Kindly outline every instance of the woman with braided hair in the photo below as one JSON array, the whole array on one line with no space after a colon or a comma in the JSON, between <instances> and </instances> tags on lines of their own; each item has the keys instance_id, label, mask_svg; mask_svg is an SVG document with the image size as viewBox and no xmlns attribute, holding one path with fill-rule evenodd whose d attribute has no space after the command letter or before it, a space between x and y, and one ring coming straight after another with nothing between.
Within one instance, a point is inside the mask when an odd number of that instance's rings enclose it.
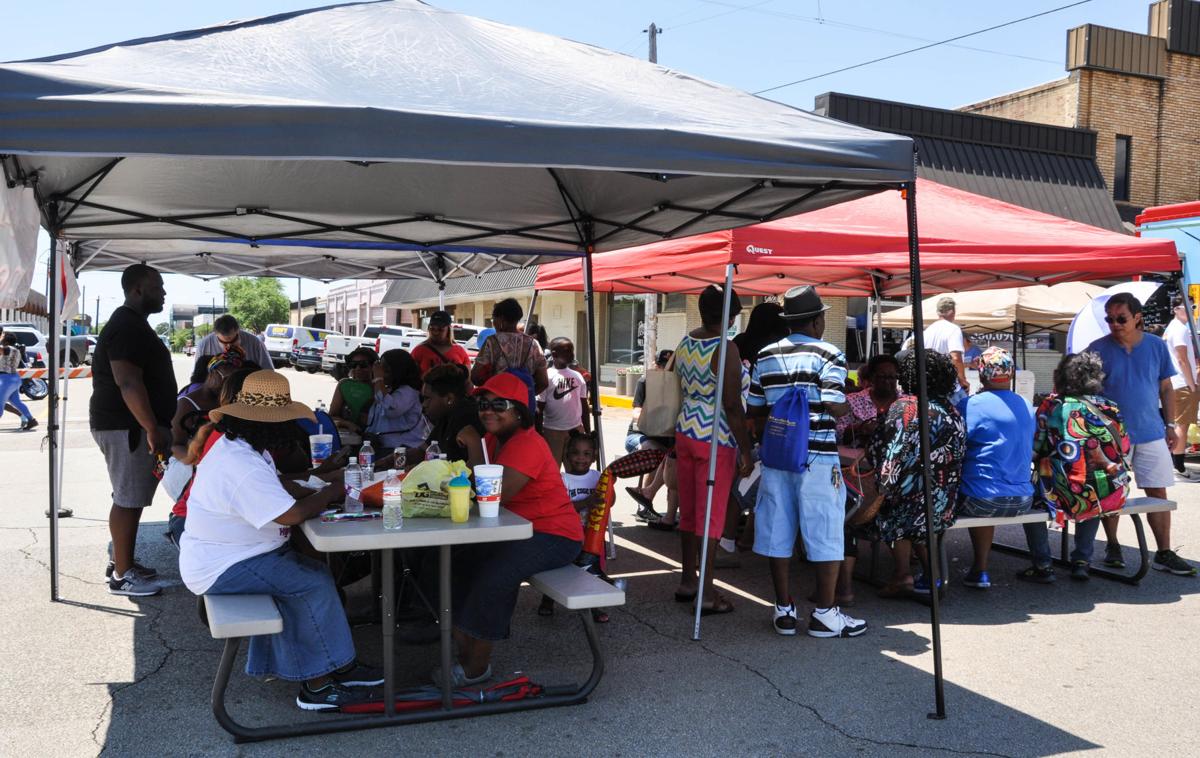
<instances>
[{"instance_id":1,"label":"woman with braided hair","mask_svg":"<svg viewBox=\"0 0 1200 758\"><path fill-rule=\"evenodd\" d=\"M915 351L911 351L901 360L899 378L904 395L892 405L873 438L869 452L878 473L878 486L884 500L873 526L878 539L892 545L894 561L893 578L879 593L885 597L897 597L913 592L930 593L928 581L923 574L914 582L909 566L913 543L923 543L926 538L926 511L923 497L918 405L916 395L919 376ZM934 530L939 534L954 523L954 510L966 448L964 422L949 400L958 386L957 373L949 357L938 352L926 352L925 359L931 474L929 484L934 513ZM922 565L928 567L924 548L917 550Z\"/></svg>"}]
</instances>

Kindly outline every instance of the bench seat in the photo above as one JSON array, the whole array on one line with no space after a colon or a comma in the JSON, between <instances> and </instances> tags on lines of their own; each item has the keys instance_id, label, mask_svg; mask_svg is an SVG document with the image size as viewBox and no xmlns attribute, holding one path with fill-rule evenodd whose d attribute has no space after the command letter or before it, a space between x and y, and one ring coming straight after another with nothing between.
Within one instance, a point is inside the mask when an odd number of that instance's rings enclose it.
<instances>
[{"instance_id":1,"label":"bench seat","mask_svg":"<svg viewBox=\"0 0 1200 758\"><path fill-rule=\"evenodd\" d=\"M578 566L569 565L539 573L529 578L529 584L568 610L581 610L595 608L621 606L625 601L625 595L623 591Z\"/></svg>"},{"instance_id":2,"label":"bench seat","mask_svg":"<svg viewBox=\"0 0 1200 758\"><path fill-rule=\"evenodd\" d=\"M251 595L203 595L204 599L208 622L213 639L226 639L277 634L283 630L282 618L271 595L253 594Z\"/></svg>"}]
</instances>

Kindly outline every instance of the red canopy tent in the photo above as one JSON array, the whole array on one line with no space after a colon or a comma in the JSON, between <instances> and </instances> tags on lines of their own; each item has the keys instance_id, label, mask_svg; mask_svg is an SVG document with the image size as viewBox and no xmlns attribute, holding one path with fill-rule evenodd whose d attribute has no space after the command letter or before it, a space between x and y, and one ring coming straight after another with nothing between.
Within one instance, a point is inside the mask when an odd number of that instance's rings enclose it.
<instances>
[{"instance_id":1,"label":"red canopy tent","mask_svg":"<svg viewBox=\"0 0 1200 758\"><path fill-rule=\"evenodd\" d=\"M910 294L909 259L905 201L899 191L885 191L868 197L776 221L598 254L592 259L595 290L622 293L695 293L710 283L724 281L726 264L736 265L735 286L742 295L775 295L801 284L815 284L823 294L835 296L904 296ZM1117 277L1178 270L1181 265L1173 242L1116 233L974 194L922 179L918 181L917 203L920 216L920 262L924 292L957 291ZM542 265L536 280L537 289L583 291L584 279L580 262L574 260Z\"/></svg>"}]
</instances>

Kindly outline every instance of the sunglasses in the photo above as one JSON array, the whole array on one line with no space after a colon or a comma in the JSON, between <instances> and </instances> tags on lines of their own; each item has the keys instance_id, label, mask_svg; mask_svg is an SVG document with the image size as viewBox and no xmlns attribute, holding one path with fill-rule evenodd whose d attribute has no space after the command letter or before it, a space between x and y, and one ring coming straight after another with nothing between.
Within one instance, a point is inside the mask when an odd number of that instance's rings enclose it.
<instances>
[{"instance_id":1,"label":"sunglasses","mask_svg":"<svg viewBox=\"0 0 1200 758\"><path fill-rule=\"evenodd\" d=\"M490 400L482 399L477 402L477 406L480 412L484 412L489 411L497 413L505 412L516 407L517 403L511 400L500 398Z\"/></svg>"},{"instance_id":2,"label":"sunglasses","mask_svg":"<svg viewBox=\"0 0 1200 758\"><path fill-rule=\"evenodd\" d=\"M1124 315L1115 317L1107 316L1104 319L1106 323L1111 324L1116 323L1122 325L1127 323L1132 319Z\"/></svg>"},{"instance_id":3,"label":"sunglasses","mask_svg":"<svg viewBox=\"0 0 1200 758\"><path fill-rule=\"evenodd\" d=\"M356 361L347 363L347 367L351 369L366 368L370 368L373 364L372 362L362 361Z\"/></svg>"}]
</instances>

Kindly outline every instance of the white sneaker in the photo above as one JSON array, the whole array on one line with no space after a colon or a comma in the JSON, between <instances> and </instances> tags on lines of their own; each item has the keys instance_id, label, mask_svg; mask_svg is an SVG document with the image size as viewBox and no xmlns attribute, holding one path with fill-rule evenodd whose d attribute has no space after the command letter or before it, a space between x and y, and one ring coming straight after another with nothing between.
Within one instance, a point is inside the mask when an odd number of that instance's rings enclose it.
<instances>
[{"instance_id":1,"label":"white sneaker","mask_svg":"<svg viewBox=\"0 0 1200 758\"><path fill-rule=\"evenodd\" d=\"M798 624L796 616L796 611L794 602L787 607L776 605L774 607L773 627L778 634L786 636L796 636Z\"/></svg>"},{"instance_id":2,"label":"white sneaker","mask_svg":"<svg viewBox=\"0 0 1200 758\"><path fill-rule=\"evenodd\" d=\"M1190 470L1181 471L1175 470L1175 476L1177 481L1186 482L1192 482L1197 481L1200 477L1197 473Z\"/></svg>"},{"instance_id":3,"label":"white sneaker","mask_svg":"<svg viewBox=\"0 0 1200 758\"><path fill-rule=\"evenodd\" d=\"M867 623L860 619L853 618L841 612L840 608L836 606L823 611L813 610L808 627L809 636L820 638L847 637L854 637L863 634L867 629Z\"/></svg>"}]
</instances>

